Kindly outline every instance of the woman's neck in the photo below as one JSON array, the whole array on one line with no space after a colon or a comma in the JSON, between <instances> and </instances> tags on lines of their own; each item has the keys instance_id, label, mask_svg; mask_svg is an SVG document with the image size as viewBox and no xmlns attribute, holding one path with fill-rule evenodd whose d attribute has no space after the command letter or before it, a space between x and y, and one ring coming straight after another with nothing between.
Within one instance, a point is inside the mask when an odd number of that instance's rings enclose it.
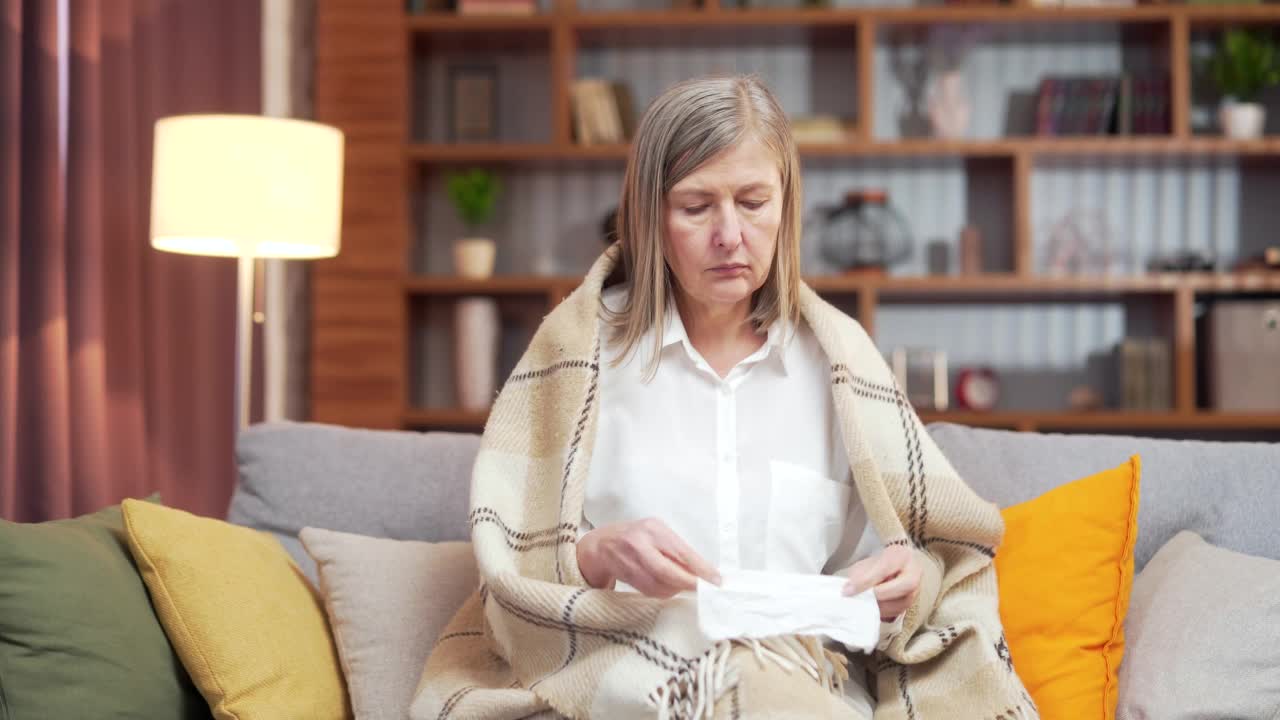
<instances>
[{"instance_id":1,"label":"woman's neck","mask_svg":"<svg viewBox=\"0 0 1280 720\"><path fill-rule=\"evenodd\" d=\"M732 305L713 305L699 302L677 290L676 304L687 335L691 344L721 377L725 377L736 364L760 348L765 340L765 336L757 333L750 320L750 297Z\"/></svg>"}]
</instances>

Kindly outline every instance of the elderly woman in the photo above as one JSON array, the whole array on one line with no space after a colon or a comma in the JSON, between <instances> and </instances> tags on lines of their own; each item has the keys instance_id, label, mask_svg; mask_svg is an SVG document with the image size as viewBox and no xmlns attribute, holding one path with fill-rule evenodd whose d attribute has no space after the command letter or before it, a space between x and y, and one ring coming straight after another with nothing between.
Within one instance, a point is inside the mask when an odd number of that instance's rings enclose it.
<instances>
[{"instance_id":1,"label":"elderly woman","mask_svg":"<svg viewBox=\"0 0 1280 720\"><path fill-rule=\"evenodd\" d=\"M785 115L768 89L752 76L693 80L669 88L647 110L632 145L618 211L619 240L596 262L580 288L548 316L494 405L474 471L471 521L482 586L446 629L428 662L412 713L413 718L642 717L1034 718L1036 710L1013 670L999 622L992 557L1003 530L998 511L969 490L928 437L869 337L856 322L819 299L799 278L800 169ZM846 594L872 589L881 612L880 642L871 663L849 658L810 637L774 637L761 642L712 642L701 634L685 592L737 569L847 575Z\"/></svg>"}]
</instances>

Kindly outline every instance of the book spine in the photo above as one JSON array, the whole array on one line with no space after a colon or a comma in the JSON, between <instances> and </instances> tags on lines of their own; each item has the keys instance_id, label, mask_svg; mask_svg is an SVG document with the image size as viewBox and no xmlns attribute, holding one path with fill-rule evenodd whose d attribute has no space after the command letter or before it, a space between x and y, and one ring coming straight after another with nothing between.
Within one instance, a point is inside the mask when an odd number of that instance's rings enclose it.
<instances>
[{"instance_id":1,"label":"book spine","mask_svg":"<svg viewBox=\"0 0 1280 720\"><path fill-rule=\"evenodd\" d=\"M1171 352L1168 341L1163 338L1152 338L1148 344L1148 372L1150 387L1150 405L1152 410L1165 411L1172 409L1172 379Z\"/></svg>"}]
</instances>

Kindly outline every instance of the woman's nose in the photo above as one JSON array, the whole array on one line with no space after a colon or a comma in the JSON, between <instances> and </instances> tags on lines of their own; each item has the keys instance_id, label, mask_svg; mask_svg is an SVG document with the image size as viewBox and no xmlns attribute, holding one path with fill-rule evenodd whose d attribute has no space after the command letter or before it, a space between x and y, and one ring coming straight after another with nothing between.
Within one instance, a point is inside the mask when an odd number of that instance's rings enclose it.
<instances>
[{"instance_id":1,"label":"woman's nose","mask_svg":"<svg viewBox=\"0 0 1280 720\"><path fill-rule=\"evenodd\" d=\"M713 242L718 246L732 250L742 243L742 224L735 205L731 202L727 205L721 205L713 231L715 235Z\"/></svg>"}]
</instances>

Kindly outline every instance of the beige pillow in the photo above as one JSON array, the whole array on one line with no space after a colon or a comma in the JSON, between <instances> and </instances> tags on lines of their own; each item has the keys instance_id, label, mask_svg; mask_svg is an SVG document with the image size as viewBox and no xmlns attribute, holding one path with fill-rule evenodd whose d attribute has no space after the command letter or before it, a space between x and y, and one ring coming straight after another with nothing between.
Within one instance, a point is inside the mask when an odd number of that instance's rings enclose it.
<instances>
[{"instance_id":1,"label":"beige pillow","mask_svg":"<svg viewBox=\"0 0 1280 720\"><path fill-rule=\"evenodd\" d=\"M317 562L321 593L336 642L354 713L360 720L406 719L422 670L440 632L479 583L471 543L459 542L433 543L382 539L307 527L299 534L306 551Z\"/></svg>"},{"instance_id":2,"label":"beige pillow","mask_svg":"<svg viewBox=\"0 0 1280 720\"><path fill-rule=\"evenodd\" d=\"M1280 717L1280 561L1246 555L1213 546L1194 533L1184 530L1163 546L1134 581L1125 630L1127 649L1120 668L1118 720L1188 720L1206 718L1231 718L1235 720L1275 720Z\"/></svg>"}]
</instances>

